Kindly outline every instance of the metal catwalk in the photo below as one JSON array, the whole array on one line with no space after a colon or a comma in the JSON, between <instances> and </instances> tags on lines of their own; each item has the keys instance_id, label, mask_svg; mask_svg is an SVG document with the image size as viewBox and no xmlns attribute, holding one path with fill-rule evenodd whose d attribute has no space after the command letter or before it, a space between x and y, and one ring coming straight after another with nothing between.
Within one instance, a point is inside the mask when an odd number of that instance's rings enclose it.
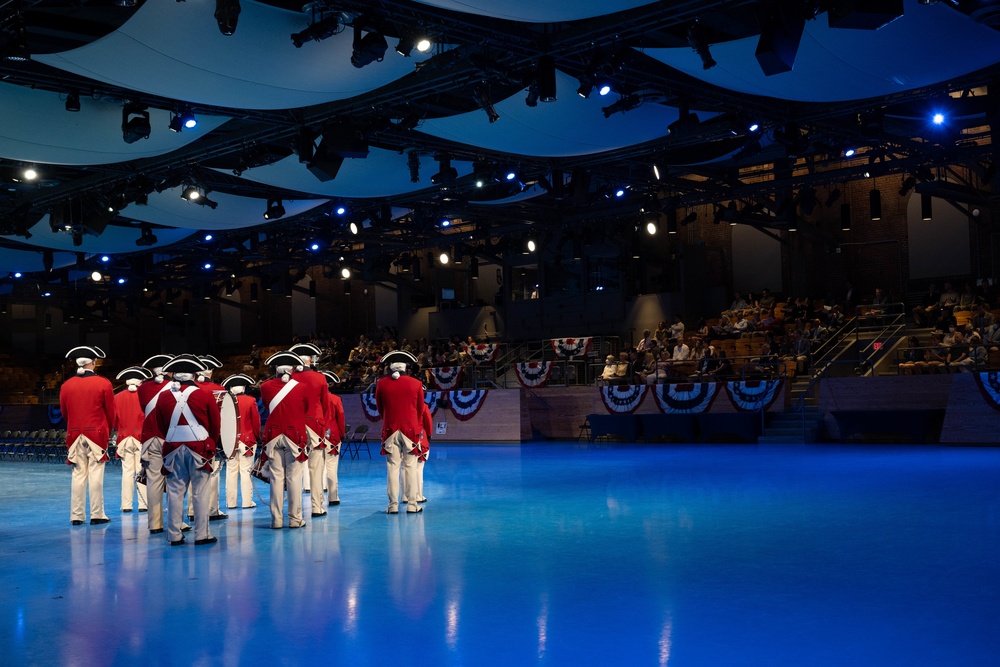
<instances>
[{"instance_id":1,"label":"metal catwalk","mask_svg":"<svg viewBox=\"0 0 1000 667\"><path fill-rule=\"evenodd\" d=\"M270 530L266 502L251 510L231 510L229 521L211 523L218 545L172 547L146 530L146 514L118 512L120 468L109 468L104 487L109 526L69 526L70 469L59 464L0 463L0 665L270 665L446 665L899 666L995 664L1000 649L1000 450L927 447L577 446L570 444L536 444L519 447L436 445L426 469L426 512L385 516L385 468L380 456L341 464L341 505L301 530Z\"/></svg>"}]
</instances>

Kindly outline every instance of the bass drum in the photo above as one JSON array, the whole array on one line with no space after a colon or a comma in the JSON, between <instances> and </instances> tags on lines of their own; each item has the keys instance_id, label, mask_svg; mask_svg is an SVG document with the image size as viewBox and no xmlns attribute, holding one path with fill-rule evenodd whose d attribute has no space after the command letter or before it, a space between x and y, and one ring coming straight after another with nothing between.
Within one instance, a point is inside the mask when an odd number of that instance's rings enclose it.
<instances>
[{"instance_id":1,"label":"bass drum","mask_svg":"<svg viewBox=\"0 0 1000 667\"><path fill-rule=\"evenodd\" d=\"M220 424L221 446L226 458L230 459L235 457L238 451L239 419L237 404L234 396L228 392L215 392L215 397L220 410Z\"/></svg>"}]
</instances>

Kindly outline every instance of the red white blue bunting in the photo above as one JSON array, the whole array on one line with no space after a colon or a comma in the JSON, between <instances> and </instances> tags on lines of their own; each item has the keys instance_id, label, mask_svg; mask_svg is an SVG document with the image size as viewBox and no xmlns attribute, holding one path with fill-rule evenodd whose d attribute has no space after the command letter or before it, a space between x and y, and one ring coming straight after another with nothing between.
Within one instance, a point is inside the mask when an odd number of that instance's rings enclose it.
<instances>
[{"instance_id":1,"label":"red white blue bunting","mask_svg":"<svg viewBox=\"0 0 1000 667\"><path fill-rule=\"evenodd\" d=\"M576 356L586 356L591 346L592 337L585 337L581 338L555 338L550 341L553 349L559 357L568 358Z\"/></svg>"},{"instance_id":2,"label":"red white blue bunting","mask_svg":"<svg viewBox=\"0 0 1000 667\"><path fill-rule=\"evenodd\" d=\"M546 384L549 378L554 364L550 361L531 361L515 363L515 371L518 381L523 387L530 388L542 387Z\"/></svg>"},{"instance_id":3,"label":"red white blue bunting","mask_svg":"<svg viewBox=\"0 0 1000 667\"><path fill-rule=\"evenodd\" d=\"M467 347L467 351L470 357L476 365L492 362L496 357L500 348L499 344L493 343L487 344L478 344Z\"/></svg>"},{"instance_id":4,"label":"red white blue bunting","mask_svg":"<svg viewBox=\"0 0 1000 667\"><path fill-rule=\"evenodd\" d=\"M425 403L427 404L431 415L434 416L438 408L438 400L444 392L437 391L425 391L424 398Z\"/></svg>"},{"instance_id":5,"label":"red white blue bunting","mask_svg":"<svg viewBox=\"0 0 1000 667\"><path fill-rule=\"evenodd\" d=\"M457 390L449 392L449 402L451 411L456 418L461 421L467 421L473 418L483 405L488 392L488 390Z\"/></svg>"},{"instance_id":6,"label":"red white blue bunting","mask_svg":"<svg viewBox=\"0 0 1000 667\"><path fill-rule=\"evenodd\" d=\"M996 410L1000 411L1000 372L994 371L973 373L982 394L987 403Z\"/></svg>"},{"instance_id":7,"label":"red white blue bunting","mask_svg":"<svg viewBox=\"0 0 1000 667\"><path fill-rule=\"evenodd\" d=\"M755 412L769 409L774 402L782 383L781 379L775 380L751 380L730 382L726 383L727 392L733 405L740 411Z\"/></svg>"},{"instance_id":8,"label":"red white blue bunting","mask_svg":"<svg viewBox=\"0 0 1000 667\"><path fill-rule=\"evenodd\" d=\"M429 369L432 380L437 388L444 391L449 391L458 385L460 381L462 373L462 366L443 366L441 367L433 367Z\"/></svg>"},{"instance_id":9,"label":"red white blue bunting","mask_svg":"<svg viewBox=\"0 0 1000 667\"><path fill-rule=\"evenodd\" d=\"M666 384L654 386L654 395L661 412L667 414L694 414L708 411L717 394L718 382L703 382L700 383Z\"/></svg>"},{"instance_id":10,"label":"red white blue bunting","mask_svg":"<svg viewBox=\"0 0 1000 667\"><path fill-rule=\"evenodd\" d=\"M374 393L360 393L360 398L364 413L367 419L372 422L377 422L381 420L375 399Z\"/></svg>"},{"instance_id":11,"label":"red white blue bunting","mask_svg":"<svg viewBox=\"0 0 1000 667\"><path fill-rule=\"evenodd\" d=\"M605 386L600 388L601 399L609 413L622 414L631 414L640 406L646 394L648 387L644 385L619 385Z\"/></svg>"}]
</instances>

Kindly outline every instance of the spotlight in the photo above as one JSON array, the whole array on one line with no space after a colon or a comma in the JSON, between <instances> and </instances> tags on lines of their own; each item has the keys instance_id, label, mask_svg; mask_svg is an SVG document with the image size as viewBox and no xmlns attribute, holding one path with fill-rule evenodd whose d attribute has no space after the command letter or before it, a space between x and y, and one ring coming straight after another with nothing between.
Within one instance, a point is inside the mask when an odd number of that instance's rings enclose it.
<instances>
[{"instance_id":1,"label":"spotlight","mask_svg":"<svg viewBox=\"0 0 1000 667\"><path fill-rule=\"evenodd\" d=\"M473 93L474 98L477 103L486 113L490 123L496 122L500 117L494 108L491 94L489 88L486 84L480 84L475 87Z\"/></svg>"},{"instance_id":2,"label":"spotlight","mask_svg":"<svg viewBox=\"0 0 1000 667\"><path fill-rule=\"evenodd\" d=\"M452 222L448 219L443 219L440 224L440 227L445 228L449 227L451 223Z\"/></svg>"},{"instance_id":3,"label":"spotlight","mask_svg":"<svg viewBox=\"0 0 1000 667\"><path fill-rule=\"evenodd\" d=\"M844 202L841 206L841 227L842 231L850 231L852 221L850 204Z\"/></svg>"},{"instance_id":4,"label":"spotlight","mask_svg":"<svg viewBox=\"0 0 1000 667\"><path fill-rule=\"evenodd\" d=\"M856 149L854 148L848 148L844 150L844 157L848 158L853 157L856 153Z\"/></svg>"},{"instance_id":5,"label":"spotlight","mask_svg":"<svg viewBox=\"0 0 1000 667\"><path fill-rule=\"evenodd\" d=\"M594 84L587 75L578 76L579 86L576 93L583 98L589 98L594 89Z\"/></svg>"},{"instance_id":6,"label":"spotlight","mask_svg":"<svg viewBox=\"0 0 1000 667\"><path fill-rule=\"evenodd\" d=\"M646 230L648 235L652 236L656 234L658 230L658 226L654 220L648 220L646 226Z\"/></svg>"},{"instance_id":7,"label":"spotlight","mask_svg":"<svg viewBox=\"0 0 1000 667\"><path fill-rule=\"evenodd\" d=\"M442 251L439 256L439 262L443 265L447 265L450 261L450 256L446 251Z\"/></svg>"},{"instance_id":8,"label":"spotlight","mask_svg":"<svg viewBox=\"0 0 1000 667\"><path fill-rule=\"evenodd\" d=\"M654 163L652 166L652 171L655 179L658 181L661 179L661 175L658 166Z\"/></svg>"},{"instance_id":9,"label":"spotlight","mask_svg":"<svg viewBox=\"0 0 1000 667\"><path fill-rule=\"evenodd\" d=\"M527 243L527 248L528 252L535 252L537 248L537 246L534 240L529 240Z\"/></svg>"},{"instance_id":10,"label":"spotlight","mask_svg":"<svg viewBox=\"0 0 1000 667\"><path fill-rule=\"evenodd\" d=\"M870 192L870 219L873 221L877 221L881 220L881 192L877 189L872 189Z\"/></svg>"},{"instance_id":11,"label":"spotlight","mask_svg":"<svg viewBox=\"0 0 1000 667\"><path fill-rule=\"evenodd\" d=\"M509 170L505 175L505 180L508 181L514 181L517 177L517 173L513 170Z\"/></svg>"},{"instance_id":12,"label":"spotlight","mask_svg":"<svg viewBox=\"0 0 1000 667\"><path fill-rule=\"evenodd\" d=\"M280 199L269 199L267 203L267 208L263 216L265 219L272 220L278 219L284 216L286 212Z\"/></svg>"},{"instance_id":13,"label":"spotlight","mask_svg":"<svg viewBox=\"0 0 1000 667\"><path fill-rule=\"evenodd\" d=\"M418 154L414 151L410 151L408 155L407 161L411 182L415 183L419 182L419 175L420 159Z\"/></svg>"},{"instance_id":14,"label":"spotlight","mask_svg":"<svg viewBox=\"0 0 1000 667\"><path fill-rule=\"evenodd\" d=\"M103 279L103 274L99 271L96 270L91 273L91 280L94 282L101 282ZM16 273L15 277L20 277Z\"/></svg>"},{"instance_id":15,"label":"spotlight","mask_svg":"<svg viewBox=\"0 0 1000 667\"><path fill-rule=\"evenodd\" d=\"M916 179L913 175L909 175L904 177L900 187L898 193L900 197L905 197L916 185Z\"/></svg>"},{"instance_id":16,"label":"spotlight","mask_svg":"<svg viewBox=\"0 0 1000 667\"><path fill-rule=\"evenodd\" d=\"M535 80L540 101L544 103L553 102L557 100L556 92L556 78L555 59L550 55L545 55L540 57L535 72Z\"/></svg>"},{"instance_id":17,"label":"spotlight","mask_svg":"<svg viewBox=\"0 0 1000 667\"><path fill-rule=\"evenodd\" d=\"M614 84L610 79L605 77L600 80L595 84L597 89L600 96L605 96L614 90Z\"/></svg>"},{"instance_id":18,"label":"spotlight","mask_svg":"<svg viewBox=\"0 0 1000 667\"><path fill-rule=\"evenodd\" d=\"M193 112L189 110L183 110L181 111L172 113L168 126L171 131L180 132L186 129L194 129L197 125L197 120Z\"/></svg>"},{"instance_id":19,"label":"spotlight","mask_svg":"<svg viewBox=\"0 0 1000 667\"><path fill-rule=\"evenodd\" d=\"M198 200L201 196L200 191L196 188L192 186L187 186L182 192L181 197L189 201L194 201Z\"/></svg>"},{"instance_id":20,"label":"spotlight","mask_svg":"<svg viewBox=\"0 0 1000 667\"><path fill-rule=\"evenodd\" d=\"M934 125L943 125L946 119L943 113L938 112L933 114L931 120Z\"/></svg>"},{"instance_id":21,"label":"spotlight","mask_svg":"<svg viewBox=\"0 0 1000 667\"><path fill-rule=\"evenodd\" d=\"M345 266L341 270L341 277L346 280L351 278L352 273L350 269L350 268Z\"/></svg>"},{"instance_id":22,"label":"spotlight","mask_svg":"<svg viewBox=\"0 0 1000 667\"><path fill-rule=\"evenodd\" d=\"M38 178L38 171L31 167L26 167L22 172L22 176L23 180L28 181L32 181Z\"/></svg>"},{"instance_id":23,"label":"spotlight","mask_svg":"<svg viewBox=\"0 0 1000 667\"><path fill-rule=\"evenodd\" d=\"M16 13L12 18L5 32L6 41L5 48L3 52L3 59L12 62L24 62L30 59L30 54L27 48L26 37L26 29L24 20L20 13Z\"/></svg>"},{"instance_id":24,"label":"spotlight","mask_svg":"<svg viewBox=\"0 0 1000 667\"><path fill-rule=\"evenodd\" d=\"M539 99L539 90L537 82L533 81L528 87L528 91L525 102L528 107L536 107Z\"/></svg>"},{"instance_id":25,"label":"spotlight","mask_svg":"<svg viewBox=\"0 0 1000 667\"><path fill-rule=\"evenodd\" d=\"M233 35L236 29L241 8L239 0L216 0L216 7L214 15L217 21L218 27L222 35L227 36Z\"/></svg>"},{"instance_id":26,"label":"spotlight","mask_svg":"<svg viewBox=\"0 0 1000 667\"><path fill-rule=\"evenodd\" d=\"M933 217L932 210L933 206L932 201L932 196L927 193L921 193L921 219L924 221L930 221Z\"/></svg>"},{"instance_id":27,"label":"spotlight","mask_svg":"<svg viewBox=\"0 0 1000 667\"><path fill-rule=\"evenodd\" d=\"M620 198L624 196L626 193L626 189L622 187L619 187L614 190L614 195L616 198Z\"/></svg>"},{"instance_id":28,"label":"spotlight","mask_svg":"<svg viewBox=\"0 0 1000 667\"><path fill-rule=\"evenodd\" d=\"M354 27L353 50L350 63L356 68L361 68L374 62L381 62L388 47L387 43L383 35L374 31L369 32L362 37L362 28L357 20Z\"/></svg>"},{"instance_id":29,"label":"spotlight","mask_svg":"<svg viewBox=\"0 0 1000 667\"><path fill-rule=\"evenodd\" d=\"M65 102L65 110L68 112L79 112L81 108L79 92L75 90L71 90L67 95Z\"/></svg>"},{"instance_id":30,"label":"spotlight","mask_svg":"<svg viewBox=\"0 0 1000 667\"><path fill-rule=\"evenodd\" d=\"M601 109L605 119L616 113L621 113L632 110L638 107L642 102L641 98L636 95L623 95L614 103Z\"/></svg>"},{"instance_id":31,"label":"spotlight","mask_svg":"<svg viewBox=\"0 0 1000 667\"><path fill-rule=\"evenodd\" d=\"M141 233L140 238L136 240L135 245L141 247L147 247L156 244L158 240L156 236L153 234L152 229L148 224L143 224L141 227Z\"/></svg>"},{"instance_id":32,"label":"spotlight","mask_svg":"<svg viewBox=\"0 0 1000 667\"><path fill-rule=\"evenodd\" d=\"M358 222L352 221L349 224L349 230L352 235L357 235L359 232L359 227L357 223Z\"/></svg>"},{"instance_id":33,"label":"spotlight","mask_svg":"<svg viewBox=\"0 0 1000 667\"><path fill-rule=\"evenodd\" d=\"M753 133L758 131L760 127L760 125L759 124L755 122L751 122L748 126L747 128L749 132Z\"/></svg>"},{"instance_id":34,"label":"spotlight","mask_svg":"<svg viewBox=\"0 0 1000 667\"><path fill-rule=\"evenodd\" d=\"M131 144L141 139L148 139L151 133L151 129L149 112L142 106L136 103L128 103L124 105L122 113L122 132L125 143Z\"/></svg>"},{"instance_id":35,"label":"spotlight","mask_svg":"<svg viewBox=\"0 0 1000 667\"><path fill-rule=\"evenodd\" d=\"M432 41L426 37L422 37L417 40L416 45L417 50L421 53L425 53L429 51L432 46Z\"/></svg>"},{"instance_id":36,"label":"spotlight","mask_svg":"<svg viewBox=\"0 0 1000 667\"><path fill-rule=\"evenodd\" d=\"M322 246L320 242L316 241L314 241L310 243L308 247L311 251L315 252L321 249Z\"/></svg>"},{"instance_id":37,"label":"spotlight","mask_svg":"<svg viewBox=\"0 0 1000 667\"><path fill-rule=\"evenodd\" d=\"M108 263L110 260L110 256L106 255L102 255L99 260L103 263Z\"/></svg>"},{"instance_id":38,"label":"spotlight","mask_svg":"<svg viewBox=\"0 0 1000 667\"><path fill-rule=\"evenodd\" d=\"M400 38L395 48L396 52L402 56L409 57L415 47L419 53L425 53L430 50L432 43L426 36L419 36L412 30L404 33Z\"/></svg>"},{"instance_id":39,"label":"spotlight","mask_svg":"<svg viewBox=\"0 0 1000 667\"><path fill-rule=\"evenodd\" d=\"M321 41L336 34L340 30L339 19L335 16L330 16L313 23L302 31L291 35L291 38L295 47L300 48L305 43L312 40Z\"/></svg>"},{"instance_id":40,"label":"spotlight","mask_svg":"<svg viewBox=\"0 0 1000 667\"><path fill-rule=\"evenodd\" d=\"M342 205L338 205L335 211L337 215L344 215L347 211L346 207Z\"/></svg>"},{"instance_id":41,"label":"spotlight","mask_svg":"<svg viewBox=\"0 0 1000 667\"><path fill-rule=\"evenodd\" d=\"M127 281L127 279L123 277L119 277L116 282L120 285L125 284Z\"/></svg>"},{"instance_id":42,"label":"spotlight","mask_svg":"<svg viewBox=\"0 0 1000 667\"><path fill-rule=\"evenodd\" d=\"M210 262L205 262L203 265L203 269L206 270L210 270L214 267L213 266Z\"/></svg>"},{"instance_id":43,"label":"spotlight","mask_svg":"<svg viewBox=\"0 0 1000 667\"><path fill-rule=\"evenodd\" d=\"M687 33L687 40L692 49L699 55L703 65L703 69L707 70L717 65L717 62L711 56L707 39L701 26L697 22L689 26Z\"/></svg>"}]
</instances>

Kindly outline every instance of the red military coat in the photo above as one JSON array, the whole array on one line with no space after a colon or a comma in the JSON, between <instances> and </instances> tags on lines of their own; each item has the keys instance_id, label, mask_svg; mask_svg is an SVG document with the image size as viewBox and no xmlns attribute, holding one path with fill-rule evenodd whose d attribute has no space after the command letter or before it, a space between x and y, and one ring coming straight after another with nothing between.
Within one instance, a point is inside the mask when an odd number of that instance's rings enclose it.
<instances>
[{"instance_id":1,"label":"red military coat","mask_svg":"<svg viewBox=\"0 0 1000 667\"><path fill-rule=\"evenodd\" d=\"M286 383L279 378L274 378L261 384L260 390L263 401L270 411L264 426L264 442L269 442L278 436L283 435L300 447L305 447L308 441L308 436L306 432L306 422L311 404L307 394L308 390L302 384L298 383L285 395L277 406L272 406L273 399L285 388Z\"/></svg>"},{"instance_id":2,"label":"red military coat","mask_svg":"<svg viewBox=\"0 0 1000 667\"><path fill-rule=\"evenodd\" d=\"M433 428L432 416L429 407L426 402L423 405L421 414L422 430L421 438L419 443L421 453L419 456L420 460L426 461L430 443L430 438Z\"/></svg>"},{"instance_id":3,"label":"red military coat","mask_svg":"<svg viewBox=\"0 0 1000 667\"><path fill-rule=\"evenodd\" d=\"M375 395L376 404L383 421L381 438L384 440L397 430L412 441L417 442L422 427L421 412L424 401L424 392L422 384L415 378L403 375L394 380L390 374L380 379L376 384Z\"/></svg>"},{"instance_id":4,"label":"red military coat","mask_svg":"<svg viewBox=\"0 0 1000 667\"><path fill-rule=\"evenodd\" d=\"M69 448L81 434L106 451L116 417L113 387L108 379L87 370L83 375L74 375L64 382L60 389L60 406L61 412L67 423L66 443Z\"/></svg>"},{"instance_id":5,"label":"red military coat","mask_svg":"<svg viewBox=\"0 0 1000 667\"><path fill-rule=\"evenodd\" d=\"M326 396L326 410L327 420L326 425L329 430L329 441L335 444L341 442L344 436L346 427L345 422L345 416L342 401L340 397L334 394L328 392Z\"/></svg>"},{"instance_id":6,"label":"red military coat","mask_svg":"<svg viewBox=\"0 0 1000 667\"><path fill-rule=\"evenodd\" d=\"M145 416L137 391L130 391L126 389L117 393L114 398L116 415L115 427L117 431L119 444L125 437L131 437L141 441L142 429Z\"/></svg>"},{"instance_id":7,"label":"red military coat","mask_svg":"<svg viewBox=\"0 0 1000 667\"><path fill-rule=\"evenodd\" d=\"M236 394L235 398L237 402L237 409L239 416L239 429L238 440L248 447L245 456L253 456L252 447L260 441L261 431L260 415L255 398L246 394Z\"/></svg>"},{"instance_id":8,"label":"red military coat","mask_svg":"<svg viewBox=\"0 0 1000 667\"><path fill-rule=\"evenodd\" d=\"M190 387L198 387L187 397L187 403L196 422L207 430L209 436L204 440L187 440L175 441L165 440L163 447L163 457L165 460L170 453L183 445L209 461L203 469L209 470L219 442L221 438L220 434L221 420L219 407L211 390L205 389L191 382L182 382L178 393ZM160 395L152 414L160 431L166 435L169 429L174 409L177 403L175 392L171 390ZM182 415L178 423L190 425Z\"/></svg>"},{"instance_id":9,"label":"red military coat","mask_svg":"<svg viewBox=\"0 0 1000 667\"><path fill-rule=\"evenodd\" d=\"M137 392L139 401L145 414L140 441L145 442L153 437L163 439L165 434L160 431L153 414L154 398L157 404L162 393L169 394L170 379L159 382L152 380L144 381L139 387Z\"/></svg>"},{"instance_id":10,"label":"red military coat","mask_svg":"<svg viewBox=\"0 0 1000 667\"><path fill-rule=\"evenodd\" d=\"M292 372L292 378L300 384L308 401L306 425L315 433L322 435L326 427L326 397L328 393L328 386L326 377L322 373L309 369Z\"/></svg>"}]
</instances>

